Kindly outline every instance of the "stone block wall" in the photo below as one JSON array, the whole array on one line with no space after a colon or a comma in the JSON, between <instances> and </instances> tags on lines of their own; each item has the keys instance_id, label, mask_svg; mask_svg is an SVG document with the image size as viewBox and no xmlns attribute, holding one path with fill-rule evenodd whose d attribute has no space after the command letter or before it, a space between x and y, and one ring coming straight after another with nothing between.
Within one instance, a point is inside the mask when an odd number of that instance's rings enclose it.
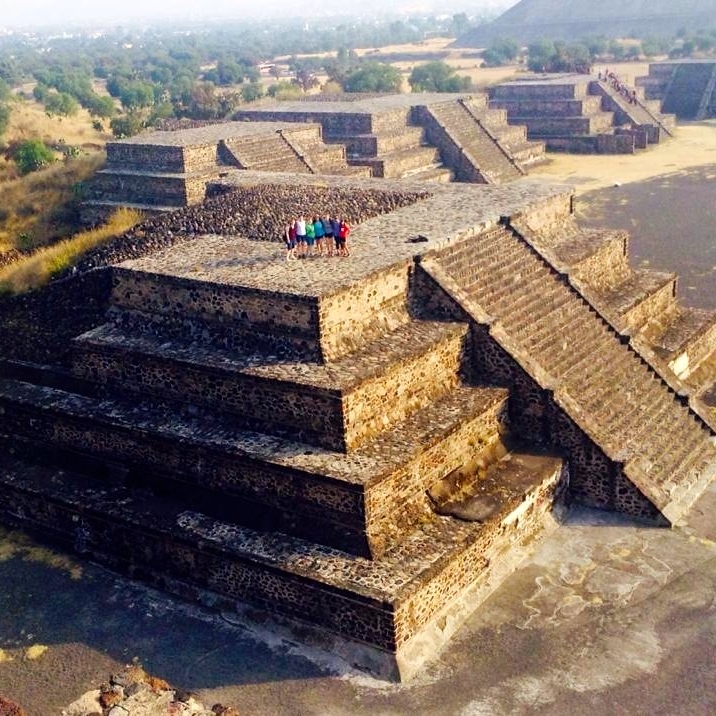
<instances>
[{"instance_id":1,"label":"stone block wall","mask_svg":"<svg viewBox=\"0 0 716 716\"><path fill-rule=\"evenodd\" d=\"M120 308L173 316L178 321L200 315L203 322L221 324L227 322L238 328L272 331L279 331L284 335L315 345L319 342L318 309L318 299L313 297L282 296L267 292L223 286L209 283L202 284L190 280L167 276L156 276L117 267L114 271L114 283L112 291L112 303Z\"/></svg>"},{"instance_id":2,"label":"stone block wall","mask_svg":"<svg viewBox=\"0 0 716 716\"><path fill-rule=\"evenodd\" d=\"M551 82L539 83L530 83L508 82L489 88L490 103L496 102L496 106L506 106L501 102L516 102L526 99L564 100L579 99L585 97L587 93L587 86L586 82L557 84Z\"/></svg>"},{"instance_id":3,"label":"stone block wall","mask_svg":"<svg viewBox=\"0 0 716 716\"><path fill-rule=\"evenodd\" d=\"M110 142L106 144L107 158L107 165L119 169L130 169L135 170L140 167L146 167L147 171L158 173L184 173L188 171L185 162L184 148L180 146L173 146L135 143L131 142Z\"/></svg>"},{"instance_id":4,"label":"stone block wall","mask_svg":"<svg viewBox=\"0 0 716 716\"><path fill-rule=\"evenodd\" d=\"M112 202L123 201L130 204L176 207L184 206L188 203L194 203L203 199L203 195L199 197L193 196L195 202L189 202L189 196L186 178L182 175L172 176L165 176L160 179L150 174L125 174L110 170L103 170L96 173L92 183L91 194L92 200L102 202ZM196 187L192 186L192 193L196 195Z\"/></svg>"},{"instance_id":5,"label":"stone block wall","mask_svg":"<svg viewBox=\"0 0 716 716\"><path fill-rule=\"evenodd\" d=\"M629 236L627 232L618 232L618 234L601 243L599 249L577 264L573 274L579 281L584 281L595 290L600 291L609 290L627 278L631 271L628 262L628 246Z\"/></svg>"},{"instance_id":6,"label":"stone block wall","mask_svg":"<svg viewBox=\"0 0 716 716\"><path fill-rule=\"evenodd\" d=\"M53 282L38 290L16 296L0 297L0 358L33 363L69 365L71 350L71 340L77 335L102 322L110 301L112 278L109 269L101 268Z\"/></svg>"},{"instance_id":7,"label":"stone block wall","mask_svg":"<svg viewBox=\"0 0 716 716\"><path fill-rule=\"evenodd\" d=\"M651 291L637 303L629 308L621 317L627 330L635 332L641 329L651 320L658 319L667 314L670 309L674 307L676 299L676 280L672 274L670 279L667 275L658 289Z\"/></svg>"}]
</instances>

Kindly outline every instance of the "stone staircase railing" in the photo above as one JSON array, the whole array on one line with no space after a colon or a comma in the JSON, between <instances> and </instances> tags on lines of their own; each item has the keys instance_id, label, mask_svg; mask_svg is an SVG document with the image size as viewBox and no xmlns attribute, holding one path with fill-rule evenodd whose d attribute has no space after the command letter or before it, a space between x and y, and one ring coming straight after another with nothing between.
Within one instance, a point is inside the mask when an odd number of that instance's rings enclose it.
<instances>
[{"instance_id":1,"label":"stone staircase railing","mask_svg":"<svg viewBox=\"0 0 716 716\"><path fill-rule=\"evenodd\" d=\"M645 103L641 101L637 95L636 100L636 104L631 104L616 90L607 83L602 81L597 81L594 85L598 87L603 96L608 96L619 108L626 115L636 124L641 125L653 125L670 137L673 137L673 132L666 125L661 118L654 113Z\"/></svg>"},{"instance_id":2,"label":"stone staircase railing","mask_svg":"<svg viewBox=\"0 0 716 716\"><path fill-rule=\"evenodd\" d=\"M520 174L526 174L524 169L511 155L503 146L494 132L490 128L474 110L472 106L464 99L460 98L458 103L474 120L482 130L492 141L496 147L514 167L518 170Z\"/></svg>"}]
</instances>

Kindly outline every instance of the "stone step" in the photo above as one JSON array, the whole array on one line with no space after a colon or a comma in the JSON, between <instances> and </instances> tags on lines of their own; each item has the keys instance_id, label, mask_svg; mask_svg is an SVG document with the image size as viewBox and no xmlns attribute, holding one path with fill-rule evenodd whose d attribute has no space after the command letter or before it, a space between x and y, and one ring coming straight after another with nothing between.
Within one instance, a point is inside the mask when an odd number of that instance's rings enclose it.
<instances>
[{"instance_id":1,"label":"stone step","mask_svg":"<svg viewBox=\"0 0 716 716\"><path fill-rule=\"evenodd\" d=\"M525 267L520 263L515 266L512 275L507 276L499 283L492 284L489 289L482 294L484 302L491 306L493 310L501 312L509 306L516 306L526 294L525 286L534 281L542 281L544 277L544 267L537 263Z\"/></svg>"},{"instance_id":2,"label":"stone step","mask_svg":"<svg viewBox=\"0 0 716 716\"><path fill-rule=\"evenodd\" d=\"M497 583L515 567L503 557L516 544L527 543L555 521L551 510L563 491L565 479L560 459L549 457L513 456L510 482L496 481L489 490L500 506L483 524L438 516L424 523L399 546L378 560L364 559L282 534L261 532L214 519L174 499L138 492L87 477L4 457L0 470L0 519L5 524L39 531L80 554L189 598L214 595L213 602L228 610L238 600L297 620L314 625L355 642L351 651L362 655L361 667L382 665L381 676L408 678L426 656L420 645L428 638L433 655L490 590L490 579Z\"/></svg>"},{"instance_id":3,"label":"stone step","mask_svg":"<svg viewBox=\"0 0 716 716\"><path fill-rule=\"evenodd\" d=\"M590 135L612 130L613 124L613 115L609 112L601 112L601 113L584 117L537 117L526 115L510 116L510 123L526 124L530 138L541 138L560 137L580 135Z\"/></svg>"},{"instance_id":4,"label":"stone step","mask_svg":"<svg viewBox=\"0 0 716 716\"><path fill-rule=\"evenodd\" d=\"M716 383L716 350L701 361L696 369L691 371L684 380L687 385L695 393L712 392L714 383ZM715 430L716 416L710 421ZM713 410L709 413L713 416Z\"/></svg>"},{"instance_id":5,"label":"stone step","mask_svg":"<svg viewBox=\"0 0 716 716\"><path fill-rule=\"evenodd\" d=\"M377 134L399 131L408 126L411 113L410 107L370 114L371 132Z\"/></svg>"},{"instance_id":6,"label":"stone step","mask_svg":"<svg viewBox=\"0 0 716 716\"><path fill-rule=\"evenodd\" d=\"M690 426L681 426L677 423L671 421L667 426L673 431L673 440L666 442L656 443L651 446L650 467L646 470L646 474L653 479L655 485L669 497L676 491L684 492L689 490L692 484L699 479L699 474L702 468L702 462L714 462L714 448Z\"/></svg>"},{"instance_id":7,"label":"stone step","mask_svg":"<svg viewBox=\"0 0 716 716\"><path fill-rule=\"evenodd\" d=\"M555 282L540 296L532 296L532 300L519 310L513 308L507 311L500 316L503 325L509 325L510 331L524 340L535 332L541 335L545 332L554 330L556 324L565 312L575 317L586 308L577 296L568 291L560 290L559 282Z\"/></svg>"},{"instance_id":8,"label":"stone step","mask_svg":"<svg viewBox=\"0 0 716 716\"><path fill-rule=\"evenodd\" d=\"M513 105L509 108L521 116L552 118L560 118L584 117L601 112L601 97L589 95L581 98L566 99L546 101L540 97L530 99L524 98L520 100L518 106Z\"/></svg>"},{"instance_id":9,"label":"stone step","mask_svg":"<svg viewBox=\"0 0 716 716\"><path fill-rule=\"evenodd\" d=\"M160 335L128 333L116 325L105 324L74 339L73 367L75 374L84 379L139 394L162 396L235 416L251 428L278 435L301 435L301 441L335 450L350 450L453 388L459 379L467 328L466 324L420 321L411 321L350 354L328 364L309 363L301 356L279 356L221 349L172 340Z\"/></svg>"},{"instance_id":10,"label":"stone step","mask_svg":"<svg viewBox=\"0 0 716 716\"><path fill-rule=\"evenodd\" d=\"M127 203L157 207L169 206L176 208L197 201L196 197L192 196L188 186L188 176L183 174L158 176L153 176L140 173L102 171L96 173L93 179L91 190L92 194L91 199L97 202L114 199L120 197ZM198 200L203 199L203 195Z\"/></svg>"},{"instance_id":11,"label":"stone step","mask_svg":"<svg viewBox=\"0 0 716 716\"><path fill-rule=\"evenodd\" d=\"M524 341L525 348L541 356L548 362L552 374L556 376L575 361L579 360L593 349L597 347L604 338L605 327L595 320L593 314L582 311L578 304L573 304L574 310L562 312L557 323L548 333L536 331ZM580 342L575 345L564 331L578 331L581 337Z\"/></svg>"},{"instance_id":12,"label":"stone step","mask_svg":"<svg viewBox=\"0 0 716 716\"><path fill-rule=\"evenodd\" d=\"M545 143L540 141L529 141L525 139L524 142L507 146L513 158L524 168L548 161Z\"/></svg>"},{"instance_id":13,"label":"stone step","mask_svg":"<svg viewBox=\"0 0 716 716\"><path fill-rule=\"evenodd\" d=\"M441 164L438 164L426 169L422 169L406 174L404 178L408 178L413 181L418 181L444 183L452 181L453 177L453 172L447 167Z\"/></svg>"},{"instance_id":14,"label":"stone step","mask_svg":"<svg viewBox=\"0 0 716 716\"><path fill-rule=\"evenodd\" d=\"M553 251L560 262L574 275L594 289L599 290L618 285L627 279L631 272L627 257L628 233L624 231L579 231L553 246Z\"/></svg>"},{"instance_id":15,"label":"stone step","mask_svg":"<svg viewBox=\"0 0 716 716\"><path fill-rule=\"evenodd\" d=\"M413 171L435 166L439 159L438 151L434 147L418 146L393 151L375 158L351 158L350 163L355 166L370 166L374 177L399 178L408 175Z\"/></svg>"},{"instance_id":16,"label":"stone step","mask_svg":"<svg viewBox=\"0 0 716 716\"><path fill-rule=\"evenodd\" d=\"M614 286L606 288L598 293L600 308L610 320L622 330L636 332L651 321L658 320L661 315L672 308L676 299L676 274L646 270L638 270L631 272L626 280Z\"/></svg>"},{"instance_id":17,"label":"stone step","mask_svg":"<svg viewBox=\"0 0 716 716\"><path fill-rule=\"evenodd\" d=\"M496 85L489 88L490 106L499 106L505 104L511 105L534 98L536 93L543 99L559 101L586 97L589 85L585 82L574 82L566 81L562 83L551 82L538 85L529 80L523 83L515 81Z\"/></svg>"},{"instance_id":18,"label":"stone step","mask_svg":"<svg viewBox=\"0 0 716 716\"><path fill-rule=\"evenodd\" d=\"M229 508L234 519L251 525L259 518L276 529L358 554L378 555L401 540L431 510L425 491L434 483L491 448L506 430L507 390L495 388L458 387L348 454L314 447L299 442L300 433L284 439L241 429L212 413L190 412L144 398L97 398L7 378L0 379L0 408L3 432L28 441L33 454L59 453L72 470L89 459L117 466L141 483L166 482L170 492L183 489L221 515ZM101 474L95 465L89 473Z\"/></svg>"},{"instance_id":19,"label":"stone step","mask_svg":"<svg viewBox=\"0 0 716 716\"><path fill-rule=\"evenodd\" d=\"M497 117L492 117L487 115L479 117L483 124L492 134L496 136L501 144L511 150L524 146L527 142L526 135L526 128L522 125L507 125L505 116L500 112Z\"/></svg>"},{"instance_id":20,"label":"stone step","mask_svg":"<svg viewBox=\"0 0 716 716\"><path fill-rule=\"evenodd\" d=\"M401 128L385 131L375 134L364 134L342 137L333 137L332 141L339 142L345 146L347 155L352 158L365 157L376 157L394 151L420 146L423 142L423 127L406 126Z\"/></svg>"},{"instance_id":21,"label":"stone step","mask_svg":"<svg viewBox=\"0 0 716 716\"><path fill-rule=\"evenodd\" d=\"M651 332L648 336L649 341L655 348L658 354L668 362L671 369L682 379L688 379L693 372L697 370L701 364L711 356L716 348L716 311L678 306L678 310L674 311L669 321L659 326L659 332Z\"/></svg>"},{"instance_id":22,"label":"stone step","mask_svg":"<svg viewBox=\"0 0 716 716\"><path fill-rule=\"evenodd\" d=\"M113 286L111 302L117 309L159 316L161 322L187 328L187 336L195 339L205 331L209 340L213 336L230 341L233 331L242 337L256 332L259 337L279 334L285 342L325 361L353 352L395 323L394 316L404 315L409 278L407 265L399 264L363 277L361 281L344 285L327 294L310 287L312 269L307 271L303 293L289 293L281 289L281 275L291 269L299 271L304 267L275 262L281 247L260 241L244 241L237 249L237 238L229 236L207 236L179 257L160 252L113 267ZM246 267L265 280L240 286L233 282L236 266ZM277 290L263 287L274 283Z\"/></svg>"}]
</instances>

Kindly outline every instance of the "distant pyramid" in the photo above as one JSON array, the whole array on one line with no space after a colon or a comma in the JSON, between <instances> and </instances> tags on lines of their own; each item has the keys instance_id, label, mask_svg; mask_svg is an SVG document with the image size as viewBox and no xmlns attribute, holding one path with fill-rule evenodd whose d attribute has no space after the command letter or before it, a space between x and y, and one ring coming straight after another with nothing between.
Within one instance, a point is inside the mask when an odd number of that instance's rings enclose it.
<instances>
[{"instance_id":1,"label":"distant pyramid","mask_svg":"<svg viewBox=\"0 0 716 716\"><path fill-rule=\"evenodd\" d=\"M542 38L574 40L590 36L604 36L610 38L630 36L644 37L650 35L671 36L682 28L690 31L716 27L716 0L681 0L677 3L672 0L634 0L626 4L621 0L602 0L598 3L587 0L522 0L493 21L470 31L458 39L456 45L466 47L484 47L501 38L511 38L523 43L531 42Z\"/></svg>"}]
</instances>

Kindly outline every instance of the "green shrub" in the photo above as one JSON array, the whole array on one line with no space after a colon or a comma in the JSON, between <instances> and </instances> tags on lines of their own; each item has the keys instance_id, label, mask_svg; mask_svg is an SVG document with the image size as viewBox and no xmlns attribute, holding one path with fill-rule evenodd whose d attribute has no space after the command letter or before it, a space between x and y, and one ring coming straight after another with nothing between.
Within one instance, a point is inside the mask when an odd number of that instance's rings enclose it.
<instances>
[{"instance_id":1,"label":"green shrub","mask_svg":"<svg viewBox=\"0 0 716 716\"><path fill-rule=\"evenodd\" d=\"M14 153L14 159L23 175L37 170L53 162L55 158L52 150L48 147L40 140L36 139L27 140L18 145Z\"/></svg>"}]
</instances>

